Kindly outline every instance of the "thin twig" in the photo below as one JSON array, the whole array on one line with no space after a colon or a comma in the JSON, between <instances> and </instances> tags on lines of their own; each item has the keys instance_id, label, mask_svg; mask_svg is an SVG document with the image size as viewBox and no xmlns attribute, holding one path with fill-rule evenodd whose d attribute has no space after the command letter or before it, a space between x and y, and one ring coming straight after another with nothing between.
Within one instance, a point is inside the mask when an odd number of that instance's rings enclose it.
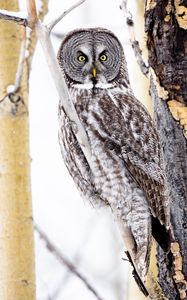
<instances>
[{"instance_id":1,"label":"thin twig","mask_svg":"<svg viewBox=\"0 0 187 300\"><path fill-rule=\"evenodd\" d=\"M96 226L94 226L97 220L95 216L95 215L90 218L89 219L85 227L86 229L86 233L84 236L82 241L80 241L80 245L78 245L77 249L80 249L75 254L73 258L73 261L76 261L76 266L79 267L80 263L82 260L82 248L85 247L85 246L92 235L92 231L96 228ZM69 270L66 271L68 272L64 275L63 280L61 283L61 285L62 287L65 286L65 285L70 278L70 274ZM57 299L60 292L61 290L62 292L62 288L60 290L59 287L53 292L53 293L51 297L53 300Z\"/></svg>"},{"instance_id":2,"label":"thin twig","mask_svg":"<svg viewBox=\"0 0 187 300\"><path fill-rule=\"evenodd\" d=\"M26 45L26 30L24 27L23 30L21 44L20 54L18 63L18 67L17 69L15 83L14 88L14 92L16 92L18 91L20 87L23 74L24 65L25 61Z\"/></svg>"},{"instance_id":3,"label":"thin twig","mask_svg":"<svg viewBox=\"0 0 187 300\"><path fill-rule=\"evenodd\" d=\"M22 31L21 44L19 58L16 74L15 79L15 81L13 85L9 85L7 88L7 93L10 94L14 94L18 92L20 88L21 84L21 82L23 74L24 65L26 57L25 58L26 48L26 28L21 28L23 29Z\"/></svg>"},{"instance_id":4,"label":"thin twig","mask_svg":"<svg viewBox=\"0 0 187 300\"><path fill-rule=\"evenodd\" d=\"M27 57L27 63L30 70L30 67L32 62L33 56L35 49L37 41L36 33L35 31L30 29L31 28L27 28L27 43L26 47ZM41 4L38 11L38 16L41 21L43 21L44 18L48 11L48 0L42 0Z\"/></svg>"},{"instance_id":5,"label":"thin twig","mask_svg":"<svg viewBox=\"0 0 187 300\"><path fill-rule=\"evenodd\" d=\"M49 239L47 235L35 224L34 227L41 239L45 241L46 247L56 258L59 262L67 267L71 273L72 273L80 279L85 285L94 295L98 300L104 300L98 294L88 281L76 268L69 260L65 257Z\"/></svg>"},{"instance_id":6,"label":"thin twig","mask_svg":"<svg viewBox=\"0 0 187 300\"><path fill-rule=\"evenodd\" d=\"M57 23L60 23L58 22L62 20L62 18L63 18L73 10L85 2L87 0L81 0L81 1L79 0L77 3L72 6L67 10L65 11L47 25L46 26L49 32L51 32L51 31Z\"/></svg>"},{"instance_id":7,"label":"thin twig","mask_svg":"<svg viewBox=\"0 0 187 300\"><path fill-rule=\"evenodd\" d=\"M127 6L127 0L122 1L122 2L120 7L123 12L125 19L126 17L126 22L128 26L129 32L130 42L134 51L135 56L137 60L137 62L142 72L145 76L148 76L149 72L149 68L145 63L142 56L142 51L140 48L139 42L135 39L134 26L134 22L132 16L132 14L128 11Z\"/></svg>"}]
</instances>

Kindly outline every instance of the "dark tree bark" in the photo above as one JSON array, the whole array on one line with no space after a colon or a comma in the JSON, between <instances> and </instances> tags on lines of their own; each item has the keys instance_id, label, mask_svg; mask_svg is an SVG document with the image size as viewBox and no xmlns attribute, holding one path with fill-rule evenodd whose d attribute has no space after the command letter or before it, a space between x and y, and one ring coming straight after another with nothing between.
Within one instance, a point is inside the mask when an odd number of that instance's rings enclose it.
<instances>
[{"instance_id":1,"label":"dark tree bark","mask_svg":"<svg viewBox=\"0 0 187 300\"><path fill-rule=\"evenodd\" d=\"M187 65L187 0L172 0L147 0L145 15L145 30L147 34L147 41L149 64L151 68L151 80L150 91L154 104L155 119L159 134L164 155L168 185L170 191L171 205L171 220L176 240L181 251L174 249L176 259L175 263L172 262L174 258L166 256L159 247L158 252L159 280L163 290L168 299L172 300L179 299L187 299L187 285L185 279L187 276L187 139L186 141L187 133Z\"/></svg>"}]
</instances>

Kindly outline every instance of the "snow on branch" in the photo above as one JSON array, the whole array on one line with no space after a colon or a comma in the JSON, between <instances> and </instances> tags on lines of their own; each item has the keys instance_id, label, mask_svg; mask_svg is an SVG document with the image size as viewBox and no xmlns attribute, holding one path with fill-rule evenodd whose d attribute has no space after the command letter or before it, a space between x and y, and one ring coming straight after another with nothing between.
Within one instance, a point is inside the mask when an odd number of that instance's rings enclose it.
<instances>
[{"instance_id":1,"label":"snow on branch","mask_svg":"<svg viewBox=\"0 0 187 300\"><path fill-rule=\"evenodd\" d=\"M59 262L65 266L69 271L80 279L85 285L89 290L89 291L93 293L97 300L103 300L103 298L101 298L92 286L88 281L77 269L68 259L64 256L50 240L46 234L35 224L35 226L34 226L36 231L39 235L39 236L45 243L46 247L56 258Z\"/></svg>"},{"instance_id":2,"label":"snow on branch","mask_svg":"<svg viewBox=\"0 0 187 300\"><path fill-rule=\"evenodd\" d=\"M0 19L9 20L7 21L12 21L19 24L19 25L28 26L28 17L25 13L21 12L16 12L12 11L2 10L0 8Z\"/></svg>"},{"instance_id":3,"label":"snow on branch","mask_svg":"<svg viewBox=\"0 0 187 300\"><path fill-rule=\"evenodd\" d=\"M63 75L58 64L56 56L51 42L50 35L51 31L58 22L70 12L87 0L80 0L66 11L56 18L46 26L39 20L36 8L35 0L27 0L27 14L23 14L19 12L11 12L3 10L0 10L0 19L12 21L21 25L27 26L33 29L42 46L44 55L48 64L50 71L58 92L61 103L66 114L72 124L73 124L72 129L78 141L90 167L91 167L91 153L88 138L86 133L78 117L77 113L71 100L69 94Z\"/></svg>"}]
</instances>

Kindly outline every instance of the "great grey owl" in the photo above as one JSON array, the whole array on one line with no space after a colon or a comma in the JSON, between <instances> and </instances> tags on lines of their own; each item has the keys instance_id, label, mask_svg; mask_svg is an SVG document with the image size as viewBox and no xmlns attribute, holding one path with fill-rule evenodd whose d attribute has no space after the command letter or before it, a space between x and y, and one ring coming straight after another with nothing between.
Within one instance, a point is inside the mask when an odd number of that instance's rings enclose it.
<instances>
[{"instance_id":1,"label":"great grey owl","mask_svg":"<svg viewBox=\"0 0 187 300\"><path fill-rule=\"evenodd\" d=\"M170 241L168 231L170 224L169 202L158 137L154 124L149 114L141 103L136 99L131 91L123 49L117 37L110 31L100 28L81 29L71 32L64 38L58 53L58 61L66 81L71 99L87 135L90 144L92 159L92 167L90 168L72 129L71 123L65 114L61 103L59 107L59 120L60 124L59 137L62 154L66 165L77 186L83 197L87 198L93 206L98 205L105 205L110 207L120 227L128 253L142 281L145 282L147 272L149 264L152 234L164 250L168 250Z\"/></svg>"}]
</instances>

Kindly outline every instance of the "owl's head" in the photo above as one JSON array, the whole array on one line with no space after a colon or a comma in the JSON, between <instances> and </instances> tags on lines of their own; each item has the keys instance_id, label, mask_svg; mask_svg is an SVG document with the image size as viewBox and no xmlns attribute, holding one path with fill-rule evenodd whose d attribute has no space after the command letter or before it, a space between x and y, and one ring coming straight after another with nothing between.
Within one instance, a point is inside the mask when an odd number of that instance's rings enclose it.
<instances>
[{"instance_id":1,"label":"owl's head","mask_svg":"<svg viewBox=\"0 0 187 300\"><path fill-rule=\"evenodd\" d=\"M58 60L68 82L69 83L89 88L107 88L114 85L114 83L119 81L125 72L125 60L122 46L116 36L111 32L105 29L99 28L92 28L90 29L80 29L69 33L64 39L60 47L58 54Z\"/></svg>"}]
</instances>

